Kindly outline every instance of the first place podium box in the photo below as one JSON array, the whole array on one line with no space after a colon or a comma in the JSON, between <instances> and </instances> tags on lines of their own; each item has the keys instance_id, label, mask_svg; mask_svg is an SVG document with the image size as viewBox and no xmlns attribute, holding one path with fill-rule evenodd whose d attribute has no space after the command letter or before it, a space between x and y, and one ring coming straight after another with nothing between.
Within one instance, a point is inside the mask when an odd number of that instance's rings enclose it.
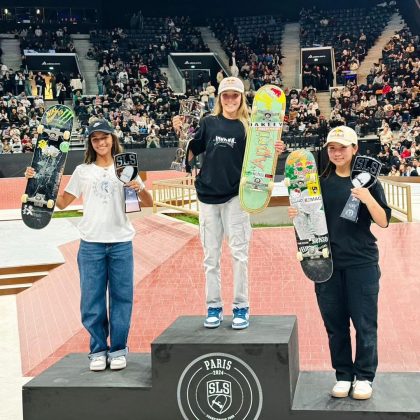
<instances>
[{"instance_id":1,"label":"first place podium box","mask_svg":"<svg viewBox=\"0 0 420 420\"><path fill-rule=\"evenodd\" d=\"M334 380L332 372L299 372L297 321L295 316L252 316L250 328L239 331L231 330L231 317L226 317L221 327L211 330L202 327L203 317L180 317L153 342L151 354L128 354L128 367L121 371L89 372L87 354L70 354L22 387L24 420L254 420L294 420L388 419L420 419L420 374L380 374L375 382L375 393L371 400L359 402L350 398L334 399L328 395Z\"/></svg>"}]
</instances>

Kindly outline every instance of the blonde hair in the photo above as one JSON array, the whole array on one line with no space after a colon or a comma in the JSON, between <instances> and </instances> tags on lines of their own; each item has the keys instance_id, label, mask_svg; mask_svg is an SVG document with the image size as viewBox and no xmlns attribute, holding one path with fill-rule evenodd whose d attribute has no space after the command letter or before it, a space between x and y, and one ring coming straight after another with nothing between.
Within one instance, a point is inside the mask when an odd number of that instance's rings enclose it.
<instances>
[{"instance_id":1,"label":"blonde hair","mask_svg":"<svg viewBox=\"0 0 420 420\"><path fill-rule=\"evenodd\" d=\"M246 98L244 93L241 93L241 103L237 111L237 118L243 125L246 133L248 132L249 122L249 116L248 107L246 102ZM221 95L219 94L216 99L216 101L214 109L211 115L215 116L219 116L223 114L223 107L221 103Z\"/></svg>"}]
</instances>

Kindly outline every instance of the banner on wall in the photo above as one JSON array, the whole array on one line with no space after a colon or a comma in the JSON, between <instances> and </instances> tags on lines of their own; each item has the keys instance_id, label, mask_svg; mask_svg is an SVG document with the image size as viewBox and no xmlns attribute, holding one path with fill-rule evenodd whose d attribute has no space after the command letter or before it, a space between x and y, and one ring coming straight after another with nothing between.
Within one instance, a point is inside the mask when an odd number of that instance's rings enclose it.
<instances>
[{"instance_id":1,"label":"banner on wall","mask_svg":"<svg viewBox=\"0 0 420 420\"><path fill-rule=\"evenodd\" d=\"M77 55L72 53L60 53L56 54L44 53L25 53L26 64L29 70L35 72L41 71L42 73L52 72L52 73L60 71L67 74L71 73L76 74L80 73L77 59Z\"/></svg>"}]
</instances>

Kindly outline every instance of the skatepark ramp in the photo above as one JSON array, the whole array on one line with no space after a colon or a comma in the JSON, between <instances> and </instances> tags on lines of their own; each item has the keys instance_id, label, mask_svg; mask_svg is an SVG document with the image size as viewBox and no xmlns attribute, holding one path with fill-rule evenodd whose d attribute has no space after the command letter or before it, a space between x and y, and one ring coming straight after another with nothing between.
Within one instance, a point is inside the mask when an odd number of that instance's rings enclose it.
<instances>
[{"instance_id":1,"label":"skatepark ramp","mask_svg":"<svg viewBox=\"0 0 420 420\"><path fill-rule=\"evenodd\" d=\"M152 187L153 201L154 203L153 208L153 212L156 213L158 207L163 207L181 211L185 213L197 216L199 213L198 202L194 185L195 177L189 176L185 176L181 178L176 178L168 180L154 181Z\"/></svg>"},{"instance_id":2,"label":"skatepark ramp","mask_svg":"<svg viewBox=\"0 0 420 420\"><path fill-rule=\"evenodd\" d=\"M0 295L8 295L17 294L29 288L37 281L48 275L49 271L61 265L60 263L56 264L29 265L10 267L4 267L0 268Z\"/></svg>"}]
</instances>

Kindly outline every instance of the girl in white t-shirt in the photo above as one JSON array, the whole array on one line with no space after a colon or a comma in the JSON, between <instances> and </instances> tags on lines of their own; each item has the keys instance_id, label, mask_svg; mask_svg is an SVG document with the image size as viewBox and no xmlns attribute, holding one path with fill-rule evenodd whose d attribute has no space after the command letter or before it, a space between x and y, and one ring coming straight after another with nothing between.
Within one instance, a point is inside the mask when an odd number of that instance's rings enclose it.
<instances>
[{"instance_id":1,"label":"girl in white t-shirt","mask_svg":"<svg viewBox=\"0 0 420 420\"><path fill-rule=\"evenodd\" d=\"M77 166L63 194L57 197L56 206L63 210L78 197L83 196L84 215L79 225L81 240L77 259L79 267L81 287L81 314L82 322L90 335L90 370L97 371L106 370L108 361L112 370L122 369L126 367L127 341L130 326L133 300L133 255L132 242L135 232L125 213L123 184L115 175L113 156L122 152L122 148L109 123L103 119L92 122L88 129L88 141L84 164ZM135 190L145 206L152 206L152 198L139 177L125 184ZM25 175L28 178L35 176L34 168L27 168ZM109 308L107 308L107 289L109 294Z\"/></svg>"}]
</instances>

